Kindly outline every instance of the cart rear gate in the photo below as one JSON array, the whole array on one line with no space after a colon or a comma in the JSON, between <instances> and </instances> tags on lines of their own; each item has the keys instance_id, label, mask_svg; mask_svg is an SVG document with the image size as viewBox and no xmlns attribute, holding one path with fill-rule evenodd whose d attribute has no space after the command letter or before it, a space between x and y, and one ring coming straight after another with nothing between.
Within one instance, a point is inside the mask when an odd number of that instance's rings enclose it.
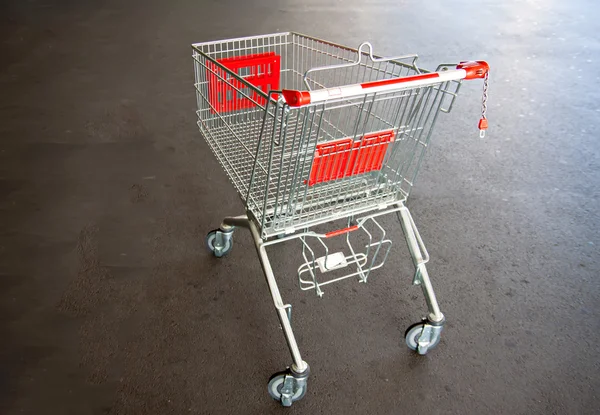
<instances>
[{"instance_id":1,"label":"cart rear gate","mask_svg":"<svg viewBox=\"0 0 600 415\"><path fill-rule=\"evenodd\" d=\"M300 288L323 296L325 285L350 278L366 283L371 272L385 265L392 243L379 221L381 216L396 212L398 216L415 266L413 284L422 286L429 313L423 321L409 327L405 334L406 344L421 355L438 344L445 319L439 308L425 265L429 257L412 217L405 205L440 113L451 111L463 79L484 79L483 111L479 126L482 132L487 127L486 106L489 66L483 60L440 65L433 73L417 67L417 54L383 58L373 55L371 43L366 42L354 49L295 33L281 33L194 44L193 49L198 125L207 143L245 204L246 214L225 218L220 227L207 235L208 248L219 258L230 252L233 245L233 232L236 227L246 227L251 231L270 291L293 361L288 370L274 374L267 385L270 395L287 407L306 394L309 366L302 358L291 327L291 305L283 303L267 253L268 246L293 240L300 241L303 260L297 271ZM336 238L343 242L345 249L334 251Z\"/></svg>"}]
</instances>

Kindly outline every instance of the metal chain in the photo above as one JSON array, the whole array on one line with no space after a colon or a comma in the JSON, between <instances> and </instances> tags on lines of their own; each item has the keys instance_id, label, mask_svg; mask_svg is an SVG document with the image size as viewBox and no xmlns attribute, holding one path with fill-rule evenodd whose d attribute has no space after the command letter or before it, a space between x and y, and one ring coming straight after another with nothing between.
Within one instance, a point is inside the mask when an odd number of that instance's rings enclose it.
<instances>
[{"instance_id":1,"label":"metal chain","mask_svg":"<svg viewBox=\"0 0 600 415\"><path fill-rule=\"evenodd\" d=\"M484 80L483 88L482 103L482 118L486 118L487 107L488 91L488 86L489 72L486 72Z\"/></svg>"},{"instance_id":2,"label":"metal chain","mask_svg":"<svg viewBox=\"0 0 600 415\"><path fill-rule=\"evenodd\" d=\"M485 135L485 129L487 129L487 121L486 116L487 110L488 88L489 74L489 70L485 75L484 79L482 99L482 114L480 122L480 136L482 139ZM482 122L486 126L482 129Z\"/></svg>"}]
</instances>

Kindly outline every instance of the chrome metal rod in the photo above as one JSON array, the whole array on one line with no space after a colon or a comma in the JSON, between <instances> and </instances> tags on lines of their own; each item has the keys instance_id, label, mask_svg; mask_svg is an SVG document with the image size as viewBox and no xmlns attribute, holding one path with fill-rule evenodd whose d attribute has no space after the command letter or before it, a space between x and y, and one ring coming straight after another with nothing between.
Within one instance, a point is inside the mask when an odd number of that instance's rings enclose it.
<instances>
[{"instance_id":1,"label":"chrome metal rod","mask_svg":"<svg viewBox=\"0 0 600 415\"><path fill-rule=\"evenodd\" d=\"M249 220L247 215L242 215L234 217L228 217L224 218L220 227L221 231L228 231L233 230L234 227L238 227L249 228Z\"/></svg>"},{"instance_id":2,"label":"chrome metal rod","mask_svg":"<svg viewBox=\"0 0 600 415\"><path fill-rule=\"evenodd\" d=\"M422 290L428 307L429 314L428 319L433 322L439 322L444 320L444 317L440 310L427 270L425 264L422 264L419 269Z\"/></svg>"},{"instance_id":3,"label":"chrome metal rod","mask_svg":"<svg viewBox=\"0 0 600 415\"><path fill-rule=\"evenodd\" d=\"M414 284L422 286L423 293L428 307L429 314L428 318L434 322L442 321L444 317L440 310L425 264L427 262L422 253L420 246L422 241L411 217L408 208L400 209L401 223L407 244L413 260L416 270ZM425 256L428 260L428 255Z\"/></svg>"},{"instance_id":4,"label":"chrome metal rod","mask_svg":"<svg viewBox=\"0 0 600 415\"><path fill-rule=\"evenodd\" d=\"M253 221L249 221L249 228L253 237L257 251L272 297L285 337L287 343L297 372L301 373L308 369L308 365L302 359L298 346L295 339L288 314L286 310L292 306L288 304L284 305L267 255L266 250L257 227Z\"/></svg>"}]
</instances>

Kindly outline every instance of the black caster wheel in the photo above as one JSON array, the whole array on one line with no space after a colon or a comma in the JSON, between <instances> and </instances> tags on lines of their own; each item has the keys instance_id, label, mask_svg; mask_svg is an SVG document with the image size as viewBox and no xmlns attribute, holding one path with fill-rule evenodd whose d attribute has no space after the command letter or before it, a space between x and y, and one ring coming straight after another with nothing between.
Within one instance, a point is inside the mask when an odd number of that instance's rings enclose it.
<instances>
[{"instance_id":1,"label":"black caster wheel","mask_svg":"<svg viewBox=\"0 0 600 415\"><path fill-rule=\"evenodd\" d=\"M305 396L307 388L306 378L299 380L295 378L289 370L288 371L280 372L273 375L268 382L268 391L270 396L275 400L279 401L283 406L288 407ZM289 388L286 395L283 393L286 386Z\"/></svg>"},{"instance_id":2,"label":"black caster wheel","mask_svg":"<svg viewBox=\"0 0 600 415\"><path fill-rule=\"evenodd\" d=\"M221 257L227 254L231 251L233 243L232 232L224 232L219 229L216 229L209 232L206 237L206 243L209 250L217 257Z\"/></svg>"},{"instance_id":3,"label":"black caster wheel","mask_svg":"<svg viewBox=\"0 0 600 415\"><path fill-rule=\"evenodd\" d=\"M420 322L409 326L405 333L405 340L408 347L412 350L417 351L421 354L425 354L428 350L433 348L437 346L439 342L441 337L440 335L434 336L434 339L432 343L430 343L425 351L420 350L418 342L426 324L425 322Z\"/></svg>"}]
</instances>

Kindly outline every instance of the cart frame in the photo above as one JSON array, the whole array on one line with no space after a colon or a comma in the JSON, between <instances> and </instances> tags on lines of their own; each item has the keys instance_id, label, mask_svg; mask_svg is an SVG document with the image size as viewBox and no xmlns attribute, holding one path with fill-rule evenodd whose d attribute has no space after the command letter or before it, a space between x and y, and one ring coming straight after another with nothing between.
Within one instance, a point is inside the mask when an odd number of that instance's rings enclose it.
<instances>
[{"instance_id":1,"label":"cart frame","mask_svg":"<svg viewBox=\"0 0 600 415\"><path fill-rule=\"evenodd\" d=\"M245 215L224 218L219 228L208 233L207 244L215 256L222 257L232 250L234 229L240 227L250 230L293 363L286 371L274 374L267 385L270 395L288 407L306 394L309 367L302 357L291 326L291 305L283 301L267 253L267 247L293 240L301 241L304 260L297 271L300 288L323 296L323 285L354 277L366 284L370 272L384 266L392 243L377 219L384 215L397 213L415 268L412 284L421 286L429 311L423 320L409 327L405 334L407 346L423 355L438 344L445 320L437 301L426 267L429 255L412 217L405 204L413 185L439 113L450 113L463 79L485 79L486 89L489 66L483 61L439 65L435 72L417 67L417 54L384 58L374 55L371 43L365 42L355 49L292 32L193 44L198 125L207 142L245 204ZM349 255L330 251L330 241L337 237L346 239ZM345 227L323 232L321 226L346 219ZM359 250L355 246L356 235L363 235Z\"/></svg>"}]
</instances>

